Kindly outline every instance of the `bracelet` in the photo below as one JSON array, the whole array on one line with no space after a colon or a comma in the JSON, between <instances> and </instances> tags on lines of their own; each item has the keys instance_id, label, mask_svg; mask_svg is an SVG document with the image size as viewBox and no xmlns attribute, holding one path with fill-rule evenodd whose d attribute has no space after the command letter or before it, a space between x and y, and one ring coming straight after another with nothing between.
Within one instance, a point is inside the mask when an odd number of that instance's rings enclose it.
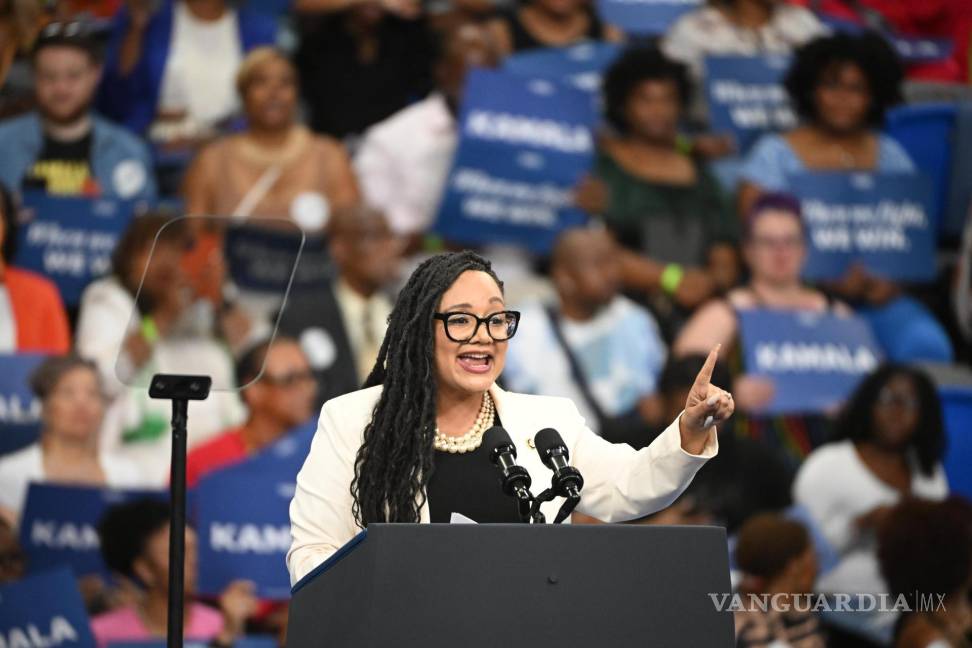
<instances>
[{"instance_id":1,"label":"bracelet","mask_svg":"<svg viewBox=\"0 0 972 648\"><path fill-rule=\"evenodd\" d=\"M675 147L676 151L684 155L691 155L694 148L694 142L692 138L681 133L676 136Z\"/></svg>"},{"instance_id":2,"label":"bracelet","mask_svg":"<svg viewBox=\"0 0 972 648\"><path fill-rule=\"evenodd\" d=\"M685 274L683 267L678 264L672 263L665 266L660 277L660 286L666 293L671 294L675 293L679 286Z\"/></svg>"},{"instance_id":3,"label":"bracelet","mask_svg":"<svg viewBox=\"0 0 972 648\"><path fill-rule=\"evenodd\" d=\"M154 320L150 315L147 315L142 318L140 330L143 337L148 343L153 344L159 339L159 332L156 324Z\"/></svg>"}]
</instances>

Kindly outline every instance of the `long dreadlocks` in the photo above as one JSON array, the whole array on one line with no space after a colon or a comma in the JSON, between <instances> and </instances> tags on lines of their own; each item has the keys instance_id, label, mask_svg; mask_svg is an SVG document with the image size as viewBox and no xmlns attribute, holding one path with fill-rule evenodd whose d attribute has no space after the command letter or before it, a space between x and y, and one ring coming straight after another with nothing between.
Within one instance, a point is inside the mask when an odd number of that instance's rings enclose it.
<instances>
[{"instance_id":1,"label":"long dreadlocks","mask_svg":"<svg viewBox=\"0 0 972 648\"><path fill-rule=\"evenodd\" d=\"M351 490L354 499L353 515L362 528L371 522L419 522L425 489L433 470L434 442L437 392L434 371L434 313L443 294L464 271L486 271L503 288L487 260L472 252L439 254L425 261L415 270L398 296L375 364L364 384L365 388L383 384L382 393L373 411L371 422L365 427L363 442L357 454Z\"/></svg>"}]
</instances>

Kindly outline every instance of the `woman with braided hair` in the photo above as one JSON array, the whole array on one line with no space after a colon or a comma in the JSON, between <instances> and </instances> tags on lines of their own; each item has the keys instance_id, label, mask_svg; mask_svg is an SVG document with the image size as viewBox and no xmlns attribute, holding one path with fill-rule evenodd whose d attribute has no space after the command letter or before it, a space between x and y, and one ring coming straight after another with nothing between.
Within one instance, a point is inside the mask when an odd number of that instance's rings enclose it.
<instances>
[{"instance_id":1,"label":"woman with braided hair","mask_svg":"<svg viewBox=\"0 0 972 648\"><path fill-rule=\"evenodd\" d=\"M502 283L486 260L469 251L437 255L424 262L414 272L398 297L375 365L361 390L325 402L310 452L300 473L290 510L293 541L287 560L293 583L301 579L371 522L419 523L448 521L454 511L481 523L518 522L515 504L502 493L482 442L484 432L494 425L504 425L516 447L518 463L528 469L536 484L547 483L551 476L531 441L538 430L551 427L559 431L569 451L571 464L583 473L585 484L577 510L605 521L620 521L644 516L668 505L685 489L701 465L719 449L713 424L726 420L733 413L732 395L708 383L719 349L712 350L689 395L684 412L649 446L639 451L605 441L588 429L573 404L568 399L509 393L495 384L504 364L508 340L515 334L520 313L506 309ZM545 503L540 510L552 520L561 502Z\"/></svg>"}]
</instances>

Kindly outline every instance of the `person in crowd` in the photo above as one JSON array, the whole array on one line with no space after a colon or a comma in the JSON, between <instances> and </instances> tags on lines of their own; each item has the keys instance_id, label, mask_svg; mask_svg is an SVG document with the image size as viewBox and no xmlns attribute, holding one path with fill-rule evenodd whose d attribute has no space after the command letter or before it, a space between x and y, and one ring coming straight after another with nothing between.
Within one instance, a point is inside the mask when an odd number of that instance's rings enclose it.
<instances>
[{"instance_id":1,"label":"person in crowd","mask_svg":"<svg viewBox=\"0 0 972 648\"><path fill-rule=\"evenodd\" d=\"M32 0L1 0L0 5L0 119L10 117L29 110L33 106L34 96L33 77L30 64L30 53L45 21L43 6L39 3Z\"/></svg>"},{"instance_id":2,"label":"person in crowd","mask_svg":"<svg viewBox=\"0 0 972 648\"><path fill-rule=\"evenodd\" d=\"M600 40L618 42L624 39L619 29L602 21L597 13L593 2L589 0L529 0L500 15L488 23L504 56L521 51L540 48L569 46L588 40Z\"/></svg>"},{"instance_id":3,"label":"person in crowd","mask_svg":"<svg viewBox=\"0 0 972 648\"><path fill-rule=\"evenodd\" d=\"M817 572L816 554L808 532L800 523L773 513L762 513L749 518L739 531L735 551L736 564L744 576L738 590L745 609L734 613L737 648L753 648L767 646L787 646L793 648L823 648L827 645L825 632L814 612L797 598L811 593ZM772 604L768 610L750 602L750 595L771 600Z\"/></svg>"},{"instance_id":4,"label":"person in crowd","mask_svg":"<svg viewBox=\"0 0 972 648\"><path fill-rule=\"evenodd\" d=\"M309 124L313 130L339 138L356 137L371 126L426 95L431 87L432 44L430 28L419 0L297 0L293 6L299 17L299 44L295 60L299 74L302 93L309 110Z\"/></svg>"},{"instance_id":5,"label":"person in crowd","mask_svg":"<svg viewBox=\"0 0 972 648\"><path fill-rule=\"evenodd\" d=\"M972 217L970 217L966 224L960 247L958 261L955 268L955 274L953 284L953 301L955 316L958 327L965 339L967 350L972 341Z\"/></svg>"},{"instance_id":6,"label":"person in crowd","mask_svg":"<svg viewBox=\"0 0 972 648\"><path fill-rule=\"evenodd\" d=\"M237 114L239 106L234 80L244 54L257 46L274 44L276 25L271 17L225 0L129 0L116 17L111 34L99 101L104 113L139 134L149 133L152 140L171 143L195 142L210 136Z\"/></svg>"},{"instance_id":7,"label":"person in crowd","mask_svg":"<svg viewBox=\"0 0 972 648\"><path fill-rule=\"evenodd\" d=\"M331 211L349 206L358 200L357 185L346 153L342 145L330 137L315 135L296 121L298 97L296 70L282 52L270 47L260 47L251 51L244 60L237 75L237 88L247 120L247 130L220 139L204 148L186 174L185 198L187 214L235 217L290 218L309 232L323 229Z\"/></svg>"},{"instance_id":8,"label":"person in crowd","mask_svg":"<svg viewBox=\"0 0 972 648\"><path fill-rule=\"evenodd\" d=\"M705 58L711 56L753 56L765 54L789 54L798 47L826 33L827 29L810 10L779 0L710 0L705 5L682 16L665 34L661 47L667 56L688 66L694 80L698 83L703 79Z\"/></svg>"},{"instance_id":9,"label":"person in crowd","mask_svg":"<svg viewBox=\"0 0 972 648\"><path fill-rule=\"evenodd\" d=\"M637 447L648 444L648 430L663 423L659 400L655 395L658 377L665 362L667 350L651 312L621 295L621 271L617 244L605 229L569 229L559 236L552 251L550 272L558 296L555 304L531 304L524 307L519 334L510 344L503 379L505 385L514 391L571 398L593 431L612 442L625 442Z\"/></svg>"},{"instance_id":10,"label":"person in crowd","mask_svg":"<svg viewBox=\"0 0 972 648\"><path fill-rule=\"evenodd\" d=\"M402 246L392 233L383 214L374 208L360 205L337 211L330 222L328 230L329 251L336 270L336 278L323 280L321 285L315 287L312 299L296 298L288 301L279 323L280 330L298 339L316 375L318 386L316 405L318 409L326 400L357 389L363 382L376 361L392 307L387 291L398 277Z\"/></svg>"},{"instance_id":11,"label":"person in crowd","mask_svg":"<svg viewBox=\"0 0 972 648\"><path fill-rule=\"evenodd\" d=\"M55 284L43 276L12 265L16 251L18 226L13 199L0 182L0 353L25 352L37 352L63 354L69 350L71 341L68 320L62 300Z\"/></svg>"},{"instance_id":12,"label":"person in crowd","mask_svg":"<svg viewBox=\"0 0 972 648\"><path fill-rule=\"evenodd\" d=\"M42 426L39 441L0 459L0 505L20 518L30 482L42 482L94 486L133 487L142 483L137 467L123 458L110 455L99 446L99 432L105 412L105 401L100 374L95 363L72 354L64 356L52 356L41 363L31 377L31 388L42 404Z\"/></svg>"},{"instance_id":13,"label":"person in crowd","mask_svg":"<svg viewBox=\"0 0 972 648\"><path fill-rule=\"evenodd\" d=\"M271 341L260 342L243 354L236 366L236 384L242 387L242 397L248 413L244 423L194 447L187 455L186 481L189 487L194 487L205 475L221 468L237 463L267 447L297 426L309 420L312 415L315 395L315 378L307 359L296 340L284 337L278 337Z\"/></svg>"},{"instance_id":14,"label":"person in crowd","mask_svg":"<svg viewBox=\"0 0 972 648\"><path fill-rule=\"evenodd\" d=\"M823 445L808 456L798 472L793 489L794 502L805 508L825 539L838 554L838 563L817 580L817 591L825 593L881 593L889 590L880 573L876 551L876 533L887 519L895 504L910 497L940 500L948 496L948 486L942 465L945 440L940 401L932 381L920 370L889 363L863 380L847 403L837 423L833 442ZM889 635L894 619L892 613L879 611L872 615L862 612L853 616L860 622L860 629L876 637Z\"/></svg>"},{"instance_id":15,"label":"person in crowd","mask_svg":"<svg viewBox=\"0 0 972 648\"><path fill-rule=\"evenodd\" d=\"M967 500L952 497L942 503L917 500L903 501L892 510L878 533L878 557L882 573L895 600L902 596L912 610L903 615L896 627L894 648L967 648L972 645L972 606L970 602L970 587L972 579L972 507Z\"/></svg>"},{"instance_id":16,"label":"person in crowd","mask_svg":"<svg viewBox=\"0 0 972 648\"><path fill-rule=\"evenodd\" d=\"M0 181L12 189L38 191L53 195L152 200L157 195L149 152L133 134L92 112L92 103L101 71L97 47L86 25L79 23L52 23L41 32L35 43L32 56L37 110L0 123Z\"/></svg>"},{"instance_id":17,"label":"person in crowd","mask_svg":"<svg viewBox=\"0 0 972 648\"><path fill-rule=\"evenodd\" d=\"M794 4L809 7L826 19L852 27L857 26L876 30L890 35L914 39L939 39L950 42L951 47L946 50L941 58L929 60L916 60L908 66L908 77L916 80L965 84L969 83L969 50L972 34L972 5L965 0L924 0L917 2L910 0L855 0L851 2L844 0L789 0Z\"/></svg>"},{"instance_id":18,"label":"person in crowd","mask_svg":"<svg viewBox=\"0 0 972 648\"><path fill-rule=\"evenodd\" d=\"M96 616L91 620L91 628L98 648L105 648L112 643L125 643L164 639L166 635L168 606L169 538L169 505L161 500L145 498L115 505L108 509L98 526L102 557L109 569L139 586L139 595L134 603ZM207 642L214 646L230 646L244 634L246 620L258 606L253 584L248 581L232 581L218 597L218 610L195 600L197 573L197 535L191 527L186 529L185 552L185 593L184 632L187 640Z\"/></svg>"},{"instance_id":19,"label":"person in crowd","mask_svg":"<svg viewBox=\"0 0 972 648\"><path fill-rule=\"evenodd\" d=\"M672 506L677 510L704 511L709 524L718 524L726 527L728 534L736 533L744 521L759 512L778 512L790 505L793 473L784 455L779 450L759 441L738 435L730 421L719 429L719 453L700 469L689 488ZM670 356L658 380L658 394L661 404L661 420L669 420L678 415L692 387L694 379L705 360L705 355L694 354L678 357ZM712 381L718 384L730 384L730 374L725 364L721 362L714 368ZM662 430L657 426L641 445L631 444L637 448L647 445ZM653 523L662 523L656 518Z\"/></svg>"},{"instance_id":20,"label":"person in crowd","mask_svg":"<svg viewBox=\"0 0 972 648\"><path fill-rule=\"evenodd\" d=\"M458 142L457 117L466 74L471 67L495 67L499 61L499 51L492 35L482 25L466 21L446 31L441 38L434 70L436 89L424 99L398 112L372 127L365 133L354 161L354 166L360 182L365 201L385 213L392 228L399 235L417 237L433 224Z\"/></svg>"},{"instance_id":21,"label":"person in crowd","mask_svg":"<svg viewBox=\"0 0 972 648\"><path fill-rule=\"evenodd\" d=\"M627 252L622 255L625 283L629 288L669 297L676 305L691 309L706 299L718 288L729 288L738 278L738 261L732 244L736 237L736 222L717 182L701 161L685 154L676 146L679 122L689 100L690 90L685 67L668 59L656 47L638 47L627 50L609 67L603 82L606 119L614 131L603 138L592 174L604 191L592 191L582 186L577 201L589 212L600 214Z\"/></svg>"},{"instance_id":22,"label":"person in crowd","mask_svg":"<svg viewBox=\"0 0 972 648\"><path fill-rule=\"evenodd\" d=\"M769 191L786 191L790 189L788 175L805 171L915 173L917 169L899 143L877 131L883 121L886 110L900 99L901 67L889 47L879 36L840 34L812 41L799 50L784 83L803 124L788 133L765 135L753 148L741 171L743 182L739 190L740 213L746 213L758 194ZM866 271L855 263L841 279L828 285L828 289L852 305L871 325L879 341L893 360L905 362L916 360L949 362L954 354L946 332L929 312L915 300L904 295L895 283Z\"/></svg>"},{"instance_id":23,"label":"person in crowd","mask_svg":"<svg viewBox=\"0 0 972 648\"><path fill-rule=\"evenodd\" d=\"M212 309L194 295L183 267L186 254L194 243L186 219L170 221L164 214L151 214L136 217L121 236L112 257L112 273L90 284L82 295L75 345L80 353L95 360L103 376L110 403L102 442L140 464L146 484L163 484L168 476L170 403L149 398L146 387L152 374L162 372L209 375L216 386L231 387L234 383L232 361L224 346L212 335ZM206 400L194 402L189 411L192 429L190 447L241 421L243 413L236 393L215 390ZM124 385L141 385L139 389L129 389Z\"/></svg>"},{"instance_id":24,"label":"person in crowd","mask_svg":"<svg viewBox=\"0 0 972 648\"><path fill-rule=\"evenodd\" d=\"M290 510L293 541L287 557L292 582L297 582L371 522L445 522L456 512L479 522L517 522L519 515L498 486L482 437L496 423L507 428L527 471L542 470L538 455L528 445L536 430L548 426L560 431L572 463L585 477L584 494L577 511L607 521L631 520L667 506L682 492L702 464L717 453L718 443L714 428L733 414L732 396L709 382L719 349L712 349L681 414L649 447L640 453L623 444L611 444L592 432L569 400L507 392L494 384L504 368L508 341L515 334L520 314L506 307L502 284L488 261L471 251L435 255L419 265L399 294L378 357L363 389L328 401L322 409L317 433L298 479ZM543 513L553 520L559 503L549 503Z\"/></svg>"},{"instance_id":25,"label":"person in crowd","mask_svg":"<svg viewBox=\"0 0 972 648\"><path fill-rule=\"evenodd\" d=\"M13 523L0 515L0 585L13 583L19 580L25 575L27 564L27 557L19 543L17 533Z\"/></svg>"},{"instance_id":26,"label":"person in crowd","mask_svg":"<svg viewBox=\"0 0 972 648\"><path fill-rule=\"evenodd\" d=\"M680 355L705 353L708 344L721 343L729 352L734 375L733 388L739 410L736 417L736 424L744 436L785 448L795 464L826 439L827 427L822 416L766 416L761 413L774 397L774 386L770 380L745 373L742 365L737 312L760 308L848 315L852 312L847 306L831 299L824 293L802 283L800 277L806 259L805 236L799 201L786 194L764 194L752 206L746 218L743 236L743 255L749 271L749 284L731 290L724 299L711 301L700 308L684 326L673 344L673 354Z\"/></svg>"}]
</instances>

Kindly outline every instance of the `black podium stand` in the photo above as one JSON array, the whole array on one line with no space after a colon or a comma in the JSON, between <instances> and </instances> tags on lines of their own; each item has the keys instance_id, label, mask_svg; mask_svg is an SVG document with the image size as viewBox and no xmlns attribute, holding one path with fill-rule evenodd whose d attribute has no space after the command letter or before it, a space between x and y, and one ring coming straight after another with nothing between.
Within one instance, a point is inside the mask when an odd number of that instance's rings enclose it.
<instances>
[{"instance_id":1,"label":"black podium stand","mask_svg":"<svg viewBox=\"0 0 972 648\"><path fill-rule=\"evenodd\" d=\"M718 612L711 596L731 593L725 531L719 527L677 527L610 525L402 525L373 524L358 544L297 584L290 606L287 648L393 647L400 648L592 647L731 648L734 644L732 612Z\"/></svg>"}]
</instances>

